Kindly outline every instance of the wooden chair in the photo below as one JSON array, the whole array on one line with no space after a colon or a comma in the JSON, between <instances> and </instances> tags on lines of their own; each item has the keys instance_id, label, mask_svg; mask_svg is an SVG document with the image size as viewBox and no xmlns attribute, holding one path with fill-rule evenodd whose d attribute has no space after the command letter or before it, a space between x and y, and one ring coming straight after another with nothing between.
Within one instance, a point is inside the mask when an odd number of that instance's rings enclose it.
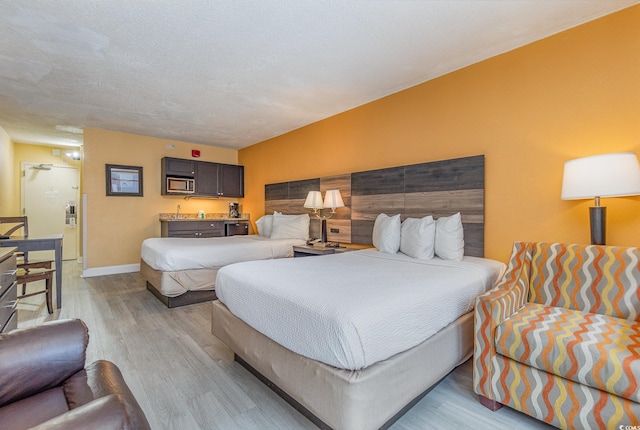
<instances>
[{"instance_id":1,"label":"wooden chair","mask_svg":"<svg viewBox=\"0 0 640 430\"><path fill-rule=\"evenodd\" d=\"M28 220L26 216L20 216L18 217L0 217L0 236L4 236L4 238L10 237L14 233L21 229L23 230L23 236L28 236ZM16 255L19 259L24 259L25 262L28 262L28 257L26 252L17 252ZM9 227L3 231L2 226L3 224L9 224Z\"/></svg>"},{"instance_id":2,"label":"wooden chair","mask_svg":"<svg viewBox=\"0 0 640 430\"><path fill-rule=\"evenodd\" d=\"M48 313L53 314L52 297L53 276L55 271L52 267L52 261L39 261L41 262L25 263L19 265L16 275L16 282L22 285L22 295L18 295L18 299L29 297L40 294L45 294ZM34 292L26 293L26 284L32 282L41 281L41 280L45 281L45 288Z\"/></svg>"},{"instance_id":3,"label":"wooden chair","mask_svg":"<svg viewBox=\"0 0 640 430\"><path fill-rule=\"evenodd\" d=\"M22 285L22 295L17 296L19 299L45 293L48 312L53 314L52 297L52 291L53 275L55 271L52 266L53 261L41 261L29 262L28 253L17 252L16 254L20 260L17 265L18 271L16 275L17 284ZM28 236L28 220L26 216L19 217L0 217L0 225L9 223L10 227L1 234L9 236L22 228L24 236ZM26 284L32 282L45 280L45 289L26 294Z\"/></svg>"},{"instance_id":4,"label":"wooden chair","mask_svg":"<svg viewBox=\"0 0 640 430\"><path fill-rule=\"evenodd\" d=\"M23 235L28 237L28 225L26 216L22 216L18 217L0 217L0 224L9 224L12 226L2 233L2 235L11 236L15 232L21 228L23 228Z\"/></svg>"}]
</instances>

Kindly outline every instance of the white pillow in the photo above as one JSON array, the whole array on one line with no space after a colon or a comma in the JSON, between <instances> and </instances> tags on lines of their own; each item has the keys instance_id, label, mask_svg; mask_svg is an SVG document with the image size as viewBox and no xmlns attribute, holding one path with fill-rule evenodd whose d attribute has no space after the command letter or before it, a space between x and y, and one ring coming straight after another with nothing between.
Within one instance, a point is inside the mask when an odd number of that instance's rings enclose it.
<instances>
[{"instance_id":1,"label":"white pillow","mask_svg":"<svg viewBox=\"0 0 640 430\"><path fill-rule=\"evenodd\" d=\"M256 225L260 236L269 238L270 236L273 220L273 215L264 215L256 221Z\"/></svg>"},{"instance_id":2,"label":"white pillow","mask_svg":"<svg viewBox=\"0 0 640 430\"><path fill-rule=\"evenodd\" d=\"M271 234L271 239L283 239L285 238L300 239L306 240L309 236L309 229L310 219L308 214L294 215L284 215L276 213L273 216L273 222Z\"/></svg>"},{"instance_id":3,"label":"white pillow","mask_svg":"<svg viewBox=\"0 0 640 430\"><path fill-rule=\"evenodd\" d=\"M379 214L376 219L374 225L372 237L372 243L380 252L394 254L398 252L400 245L401 227L399 214L390 217L385 214Z\"/></svg>"},{"instance_id":4,"label":"white pillow","mask_svg":"<svg viewBox=\"0 0 640 430\"><path fill-rule=\"evenodd\" d=\"M432 216L427 216L421 219L411 218L407 218L401 223L401 228L400 251L408 256L419 259L432 259L434 256L435 236L436 224Z\"/></svg>"},{"instance_id":5,"label":"white pillow","mask_svg":"<svg viewBox=\"0 0 640 430\"><path fill-rule=\"evenodd\" d=\"M273 221L273 215L264 215L256 221L256 225L258 230L258 234L263 237L270 238L271 236ZM280 212L274 211L274 214L281 214Z\"/></svg>"},{"instance_id":6,"label":"white pillow","mask_svg":"<svg viewBox=\"0 0 640 430\"><path fill-rule=\"evenodd\" d=\"M464 254L464 247L463 228L459 212L448 217L441 217L436 220L435 247L435 254L443 259L462 261Z\"/></svg>"}]
</instances>

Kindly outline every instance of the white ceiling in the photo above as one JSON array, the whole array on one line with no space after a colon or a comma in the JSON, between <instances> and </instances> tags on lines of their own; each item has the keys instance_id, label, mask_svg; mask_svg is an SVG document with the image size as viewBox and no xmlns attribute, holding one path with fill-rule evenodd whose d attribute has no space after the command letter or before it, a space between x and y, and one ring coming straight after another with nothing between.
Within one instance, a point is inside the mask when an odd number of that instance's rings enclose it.
<instances>
[{"instance_id":1,"label":"white ceiling","mask_svg":"<svg viewBox=\"0 0 640 430\"><path fill-rule=\"evenodd\" d=\"M92 127L231 148L241 148L284 133L626 7L640 0L213 0L1 0L0 5L0 124L15 142L59 144L81 144L83 127Z\"/></svg>"}]
</instances>

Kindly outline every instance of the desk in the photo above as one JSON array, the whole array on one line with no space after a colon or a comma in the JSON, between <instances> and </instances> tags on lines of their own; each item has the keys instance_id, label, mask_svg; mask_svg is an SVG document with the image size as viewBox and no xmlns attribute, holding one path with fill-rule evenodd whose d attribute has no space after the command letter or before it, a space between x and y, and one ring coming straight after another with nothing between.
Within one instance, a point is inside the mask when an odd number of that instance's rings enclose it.
<instances>
[{"instance_id":1,"label":"desk","mask_svg":"<svg viewBox=\"0 0 640 430\"><path fill-rule=\"evenodd\" d=\"M55 265L56 273L55 277L56 285L56 294L57 308L61 309L62 269L62 234L54 234L52 235L46 235L38 236L34 235L28 236L12 236L7 239L0 239L0 247L16 247L19 252L30 251L55 250Z\"/></svg>"}]
</instances>

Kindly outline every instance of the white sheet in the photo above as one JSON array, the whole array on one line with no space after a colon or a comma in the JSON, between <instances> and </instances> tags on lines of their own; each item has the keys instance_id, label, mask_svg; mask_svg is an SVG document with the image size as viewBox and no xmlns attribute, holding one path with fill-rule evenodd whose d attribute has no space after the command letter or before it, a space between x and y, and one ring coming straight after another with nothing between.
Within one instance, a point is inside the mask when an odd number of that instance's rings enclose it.
<instances>
[{"instance_id":1,"label":"white sheet","mask_svg":"<svg viewBox=\"0 0 640 430\"><path fill-rule=\"evenodd\" d=\"M217 268L237 262L277 258L291 257L293 253L292 249L293 245L302 245L306 241L298 239L270 239L261 237L257 235L239 235L230 237L208 238L150 238L143 241L141 248L141 258L151 267L156 270L167 271L208 268L206 269Z\"/></svg>"},{"instance_id":2,"label":"white sheet","mask_svg":"<svg viewBox=\"0 0 640 430\"><path fill-rule=\"evenodd\" d=\"M229 265L219 270L216 282L216 295L235 315L268 337L296 353L339 368L350 369L361 369L419 344L462 315L473 310L475 297L491 288L506 267L503 263L494 260L466 257L460 262L439 259L417 260L400 253L391 255L368 249L332 255L272 261L256 261Z\"/></svg>"}]
</instances>

